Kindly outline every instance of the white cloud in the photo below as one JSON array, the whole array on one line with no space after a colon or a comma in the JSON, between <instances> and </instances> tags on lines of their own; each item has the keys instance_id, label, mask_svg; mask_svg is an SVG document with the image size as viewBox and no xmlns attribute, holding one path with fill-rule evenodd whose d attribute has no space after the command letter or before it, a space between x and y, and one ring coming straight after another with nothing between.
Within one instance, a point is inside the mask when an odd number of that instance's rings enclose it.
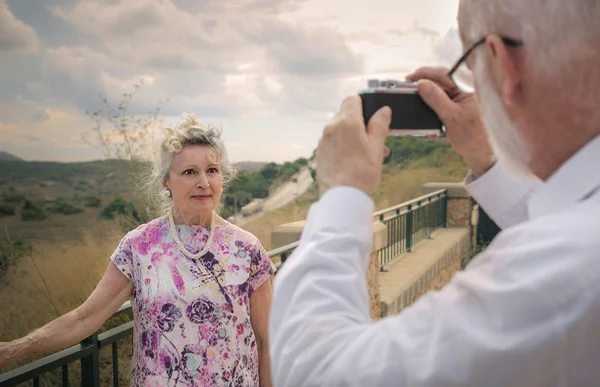
<instances>
[{"instance_id":1,"label":"white cloud","mask_svg":"<svg viewBox=\"0 0 600 387\"><path fill-rule=\"evenodd\" d=\"M33 28L15 17L6 4L5 0L0 0L0 52L4 51L6 56L6 52L21 53L33 53L38 51L39 41L37 34Z\"/></svg>"},{"instance_id":2,"label":"white cloud","mask_svg":"<svg viewBox=\"0 0 600 387\"><path fill-rule=\"evenodd\" d=\"M53 16L77 32L77 43L69 42L44 46L40 71L25 88L19 110L35 112L33 101L42 112L68 111L68 116L58 125L55 117L28 127L23 123L22 133L30 137L19 140L24 144L37 136L43 141L48 138L44 133L55 133L55 137L74 141L78 133L89 131L91 122L82 112L103 107L98 94L104 95L115 105L141 77L146 83L135 96L129 112L142 116L155 108L159 101L170 98L162 112L172 122L183 112L194 112L204 121L222 125L227 145L234 148L233 159L282 161L311 153L319 138L323 125L330 119L344 97L364 87L369 77L399 77L422 65L447 64L454 60L453 48L444 39L455 18L457 0L363 0L350 5L344 0L73 0L52 9ZM47 150L48 157L60 157L60 151ZM3 109L11 109L15 105L6 104Z\"/></svg>"}]
</instances>

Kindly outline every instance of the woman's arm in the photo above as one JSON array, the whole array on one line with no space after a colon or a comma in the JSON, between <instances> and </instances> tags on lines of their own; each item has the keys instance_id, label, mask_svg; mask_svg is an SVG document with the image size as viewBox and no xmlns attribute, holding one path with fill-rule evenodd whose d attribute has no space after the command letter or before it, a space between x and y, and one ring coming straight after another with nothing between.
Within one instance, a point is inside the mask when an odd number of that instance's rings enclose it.
<instances>
[{"instance_id":1,"label":"woman's arm","mask_svg":"<svg viewBox=\"0 0 600 387\"><path fill-rule=\"evenodd\" d=\"M272 291L271 280L267 279L250 297L250 312L251 324L256 336L259 358L259 374L261 387L272 387L270 367L268 336L268 330L269 312L271 307L272 297Z\"/></svg>"},{"instance_id":2,"label":"woman's arm","mask_svg":"<svg viewBox=\"0 0 600 387\"><path fill-rule=\"evenodd\" d=\"M56 351L76 344L100 328L105 321L131 296L134 284L111 262L101 280L89 298L80 306L54 320L24 337L7 343L0 343L0 369L23 357L42 352Z\"/></svg>"}]
</instances>

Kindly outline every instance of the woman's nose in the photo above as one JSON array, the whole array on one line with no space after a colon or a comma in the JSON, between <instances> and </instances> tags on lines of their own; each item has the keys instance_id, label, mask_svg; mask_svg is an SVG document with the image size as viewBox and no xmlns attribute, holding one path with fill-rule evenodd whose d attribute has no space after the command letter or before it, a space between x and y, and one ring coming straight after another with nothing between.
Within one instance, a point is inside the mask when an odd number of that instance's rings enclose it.
<instances>
[{"instance_id":1,"label":"woman's nose","mask_svg":"<svg viewBox=\"0 0 600 387\"><path fill-rule=\"evenodd\" d=\"M200 173L198 178L197 185L199 188L203 188L204 189L208 187L208 180L206 174L202 173Z\"/></svg>"}]
</instances>

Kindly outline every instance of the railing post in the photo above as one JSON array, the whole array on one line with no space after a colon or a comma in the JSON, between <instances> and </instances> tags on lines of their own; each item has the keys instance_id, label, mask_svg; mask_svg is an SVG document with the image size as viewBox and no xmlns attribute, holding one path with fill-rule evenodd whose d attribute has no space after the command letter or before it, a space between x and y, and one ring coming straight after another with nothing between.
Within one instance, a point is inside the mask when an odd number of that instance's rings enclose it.
<instances>
[{"instance_id":1,"label":"railing post","mask_svg":"<svg viewBox=\"0 0 600 387\"><path fill-rule=\"evenodd\" d=\"M426 213L427 233L427 239L431 239L432 230L434 229L433 218L434 212L432 209L433 205L432 200L432 198L429 198L428 203L426 209Z\"/></svg>"},{"instance_id":2,"label":"railing post","mask_svg":"<svg viewBox=\"0 0 600 387\"><path fill-rule=\"evenodd\" d=\"M447 228L447 214L448 196L448 192L447 190L443 193L442 206L442 213L441 226L445 228L446 226Z\"/></svg>"},{"instance_id":3,"label":"railing post","mask_svg":"<svg viewBox=\"0 0 600 387\"><path fill-rule=\"evenodd\" d=\"M407 209L406 230L406 249L409 253L411 250L412 241L413 225L413 214L412 205L408 205Z\"/></svg>"},{"instance_id":4,"label":"railing post","mask_svg":"<svg viewBox=\"0 0 600 387\"><path fill-rule=\"evenodd\" d=\"M93 346L93 350L92 354L88 356L81 359L81 366L82 386L98 387L100 386L99 379L99 358L98 337L98 333L96 332L90 336L82 341L81 344L84 346Z\"/></svg>"}]
</instances>

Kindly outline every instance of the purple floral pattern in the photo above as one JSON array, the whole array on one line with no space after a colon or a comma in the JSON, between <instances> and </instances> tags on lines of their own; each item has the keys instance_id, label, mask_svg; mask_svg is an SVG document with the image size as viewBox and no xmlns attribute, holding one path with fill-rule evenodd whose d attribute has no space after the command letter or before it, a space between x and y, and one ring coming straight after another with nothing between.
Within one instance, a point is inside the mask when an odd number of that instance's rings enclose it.
<instances>
[{"instance_id":1,"label":"purple floral pattern","mask_svg":"<svg viewBox=\"0 0 600 387\"><path fill-rule=\"evenodd\" d=\"M217 227L210 252L198 260L190 260L178 250L171 235L166 218L162 217L141 226L126 235L110 259L134 284L132 300L134 316L134 349L132 369L132 386L259 386L258 367L258 355L255 335L250 322L249 301L254 291L275 272L275 268L258 239L251 234L231 224ZM179 237L191 252L201 251L208 234L207 228L202 226L178 226Z\"/></svg>"}]
</instances>

